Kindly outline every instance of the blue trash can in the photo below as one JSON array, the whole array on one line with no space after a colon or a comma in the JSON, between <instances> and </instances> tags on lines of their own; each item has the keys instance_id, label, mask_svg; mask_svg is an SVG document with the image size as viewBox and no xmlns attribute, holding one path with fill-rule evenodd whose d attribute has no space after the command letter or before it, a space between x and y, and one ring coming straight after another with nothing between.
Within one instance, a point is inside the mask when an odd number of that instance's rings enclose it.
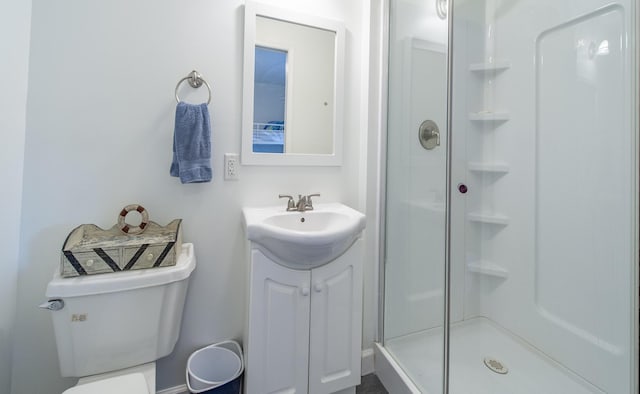
<instances>
[{"instance_id":1,"label":"blue trash can","mask_svg":"<svg viewBox=\"0 0 640 394\"><path fill-rule=\"evenodd\" d=\"M190 393L195 394L205 393L210 394L241 394L241 380L244 367L242 350L239 344L234 341L230 340L214 344L198 350L189 357L186 370L186 382Z\"/></svg>"}]
</instances>

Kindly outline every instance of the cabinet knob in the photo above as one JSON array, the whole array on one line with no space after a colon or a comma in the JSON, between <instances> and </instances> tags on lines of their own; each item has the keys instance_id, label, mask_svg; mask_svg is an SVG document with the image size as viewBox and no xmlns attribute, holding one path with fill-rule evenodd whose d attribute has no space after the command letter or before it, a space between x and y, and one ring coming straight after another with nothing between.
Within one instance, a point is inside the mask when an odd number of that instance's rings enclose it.
<instances>
[{"instance_id":1,"label":"cabinet knob","mask_svg":"<svg viewBox=\"0 0 640 394\"><path fill-rule=\"evenodd\" d=\"M303 286L305 287L302 287L300 291L303 296L308 296L310 292L310 291L309 287Z\"/></svg>"},{"instance_id":2,"label":"cabinet knob","mask_svg":"<svg viewBox=\"0 0 640 394\"><path fill-rule=\"evenodd\" d=\"M90 267L94 264L94 260L92 259L90 259L85 262L86 266Z\"/></svg>"},{"instance_id":3,"label":"cabinet knob","mask_svg":"<svg viewBox=\"0 0 640 394\"><path fill-rule=\"evenodd\" d=\"M317 292L321 292L323 289L323 283L321 282L316 282L314 285L314 290Z\"/></svg>"}]
</instances>

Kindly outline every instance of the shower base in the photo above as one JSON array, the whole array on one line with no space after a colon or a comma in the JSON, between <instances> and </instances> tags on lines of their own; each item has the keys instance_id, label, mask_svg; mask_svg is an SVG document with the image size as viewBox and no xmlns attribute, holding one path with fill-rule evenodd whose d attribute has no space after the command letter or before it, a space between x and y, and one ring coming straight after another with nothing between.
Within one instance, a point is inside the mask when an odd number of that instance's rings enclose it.
<instances>
[{"instance_id":1,"label":"shower base","mask_svg":"<svg viewBox=\"0 0 640 394\"><path fill-rule=\"evenodd\" d=\"M451 325L450 338L450 394L484 394L599 393L603 392L555 362L525 342L486 318L475 318ZM432 329L388 340L385 347L378 347L376 363L377 374L390 392L405 393L425 393L432 394L441 393L442 375L442 329ZM499 374L485 363L485 359L498 361L508 372Z\"/></svg>"}]
</instances>

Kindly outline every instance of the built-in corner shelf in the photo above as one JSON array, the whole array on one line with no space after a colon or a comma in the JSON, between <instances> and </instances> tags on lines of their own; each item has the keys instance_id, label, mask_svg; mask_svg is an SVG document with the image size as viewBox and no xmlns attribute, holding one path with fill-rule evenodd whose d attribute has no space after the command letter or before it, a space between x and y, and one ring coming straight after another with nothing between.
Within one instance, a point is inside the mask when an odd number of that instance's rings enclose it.
<instances>
[{"instance_id":1,"label":"built-in corner shelf","mask_svg":"<svg viewBox=\"0 0 640 394\"><path fill-rule=\"evenodd\" d=\"M487 261L479 260L481 261L472 261L467 263L467 270L474 273L490 276L502 278L508 278L508 270L503 267L491 262Z\"/></svg>"},{"instance_id":2,"label":"built-in corner shelf","mask_svg":"<svg viewBox=\"0 0 640 394\"><path fill-rule=\"evenodd\" d=\"M468 117L470 121L485 122L502 122L510 120L510 115L508 112L500 111L502 112L481 111L479 112L475 112L469 113Z\"/></svg>"},{"instance_id":3,"label":"built-in corner shelf","mask_svg":"<svg viewBox=\"0 0 640 394\"><path fill-rule=\"evenodd\" d=\"M468 167L469 171L479 173L486 173L500 175L508 173L510 170L509 164L502 162L469 162Z\"/></svg>"},{"instance_id":4,"label":"built-in corner shelf","mask_svg":"<svg viewBox=\"0 0 640 394\"><path fill-rule=\"evenodd\" d=\"M473 63L469 65L469 71L480 74L485 73L489 73L494 72L494 73L503 71L511 67L511 62L506 60L498 60L493 62L479 63Z\"/></svg>"},{"instance_id":5,"label":"built-in corner shelf","mask_svg":"<svg viewBox=\"0 0 640 394\"><path fill-rule=\"evenodd\" d=\"M509 224L509 217L500 214L490 213L476 212L472 212L468 214L468 221L486 224L501 225L505 226Z\"/></svg>"}]
</instances>

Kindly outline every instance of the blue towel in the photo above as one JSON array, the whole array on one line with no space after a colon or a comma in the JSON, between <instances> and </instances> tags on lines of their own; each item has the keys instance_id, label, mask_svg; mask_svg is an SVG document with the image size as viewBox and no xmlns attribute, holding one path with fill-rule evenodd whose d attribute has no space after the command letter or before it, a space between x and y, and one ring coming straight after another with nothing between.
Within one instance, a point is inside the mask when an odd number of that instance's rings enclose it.
<instances>
[{"instance_id":1,"label":"blue towel","mask_svg":"<svg viewBox=\"0 0 640 394\"><path fill-rule=\"evenodd\" d=\"M195 183L208 182L212 181L211 156L211 139L210 120L207 103L191 104L179 102L176 108L173 148L173 158L170 170L170 176L179 177L182 183Z\"/></svg>"}]
</instances>

